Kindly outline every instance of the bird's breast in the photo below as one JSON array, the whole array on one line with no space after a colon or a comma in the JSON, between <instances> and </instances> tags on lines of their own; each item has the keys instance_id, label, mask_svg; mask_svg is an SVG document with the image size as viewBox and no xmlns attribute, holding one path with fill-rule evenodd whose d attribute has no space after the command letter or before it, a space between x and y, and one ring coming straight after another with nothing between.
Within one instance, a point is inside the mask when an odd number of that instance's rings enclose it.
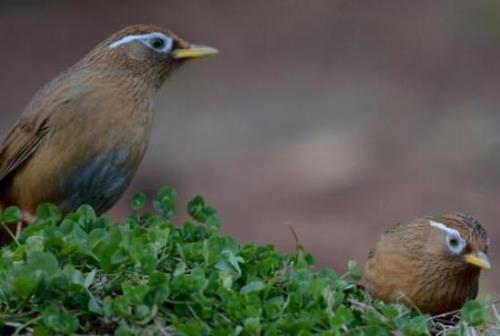
<instances>
[{"instance_id":1,"label":"bird's breast","mask_svg":"<svg viewBox=\"0 0 500 336\"><path fill-rule=\"evenodd\" d=\"M130 148L123 147L105 151L90 156L86 159L71 166L57 178L55 185L61 200L60 207L66 211L71 211L83 204L88 204L93 206L98 213L102 213L108 209L118 200L129 184L133 176L142 157L142 153L133 152Z\"/></svg>"}]
</instances>

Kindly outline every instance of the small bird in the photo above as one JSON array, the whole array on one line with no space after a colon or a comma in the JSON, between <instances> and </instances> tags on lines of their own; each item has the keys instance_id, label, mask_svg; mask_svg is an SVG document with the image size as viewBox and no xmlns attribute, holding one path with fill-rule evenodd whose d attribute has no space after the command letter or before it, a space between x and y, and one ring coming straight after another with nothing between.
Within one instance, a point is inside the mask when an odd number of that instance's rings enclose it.
<instances>
[{"instance_id":1,"label":"small bird","mask_svg":"<svg viewBox=\"0 0 500 336\"><path fill-rule=\"evenodd\" d=\"M477 296L480 270L492 268L487 252L489 243L486 231L477 220L463 214L448 214L440 216L421 218L405 224L400 224L385 232L369 255L365 270L365 277L367 288L373 296L387 303L402 303L418 309L422 312L434 315L444 314L461 308L466 301Z\"/></svg>"},{"instance_id":2,"label":"small bird","mask_svg":"<svg viewBox=\"0 0 500 336\"><path fill-rule=\"evenodd\" d=\"M65 212L71 212L84 203L92 206L99 215L115 204L130 183L145 153L152 126L153 115L152 110L154 96L170 74L186 60L216 54L217 50L210 47L190 44L169 30L153 25L134 25L119 31L99 44L79 61L39 89L0 146L0 209L12 205L18 205L27 219L32 217L39 202L50 202L58 206Z\"/></svg>"}]
</instances>

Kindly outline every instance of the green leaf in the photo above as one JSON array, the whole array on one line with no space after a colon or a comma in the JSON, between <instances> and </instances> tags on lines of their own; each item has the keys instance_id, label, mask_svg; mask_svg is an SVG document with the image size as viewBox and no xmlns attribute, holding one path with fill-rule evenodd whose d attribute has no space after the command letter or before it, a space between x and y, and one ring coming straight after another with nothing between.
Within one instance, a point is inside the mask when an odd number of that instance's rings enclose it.
<instances>
[{"instance_id":1,"label":"green leaf","mask_svg":"<svg viewBox=\"0 0 500 336\"><path fill-rule=\"evenodd\" d=\"M354 320L354 316L353 311L344 306L340 306L335 312L331 319L331 324L336 327L339 328L347 326L353 322Z\"/></svg>"},{"instance_id":2,"label":"green leaf","mask_svg":"<svg viewBox=\"0 0 500 336\"><path fill-rule=\"evenodd\" d=\"M103 312L106 317L110 317L112 315L113 311L112 307L113 301L113 300L110 296L106 296L103 301L103 305L102 306Z\"/></svg>"},{"instance_id":3,"label":"green leaf","mask_svg":"<svg viewBox=\"0 0 500 336\"><path fill-rule=\"evenodd\" d=\"M99 261L101 267L108 272L115 268L120 266L124 260L125 256L122 257L123 250L119 247L123 244L123 237L120 230L117 226L113 226L106 230L97 229L91 232L89 238L95 246L93 251Z\"/></svg>"},{"instance_id":4,"label":"green leaf","mask_svg":"<svg viewBox=\"0 0 500 336\"><path fill-rule=\"evenodd\" d=\"M53 205L48 203L43 203L38 206L36 213L37 217L37 218L43 220L48 221L55 224L55 223L59 222L62 218L62 213L60 209Z\"/></svg>"},{"instance_id":5,"label":"green leaf","mask_svg":"<svg viewBox=\"0 0 500 336\"><path fill-rule=\"evenodd\" d=\"M26 252L28 255L36 251L40 251L40 252L44 250L44 237L37 235L33 235L35 236L29 236L26 240L24 244L25 248L26 248Z\"/></svg>"},{"instance_id":6,"label":"green leaf","mask_svg":"<svg viewBox=\"0 0 500 336\"><path fill-rule=\"evenodd\" d=\"M187 209L188 213L193 219L198 220L200 219L200 216L202 212L205 207L205 202L202 196L195 196L188 204Z\"/></svg>"},{"instance_id":7,"label":"green leaf","mask_svg":"<svg viewBox=\"0 0 500 336\"><path fill-rule=\"evenodd\" d=\"M35 289L38 287L41 277L34 269L28 266L24 266L20 267L16 267L8 284L12 289L12 295L17 299L21 300L25 300L34 293Z\"/></svg>"},{"instance_id":8,"label":"green leaf","mask_svg":"<svg viewBox=\"0 0 500 336\"><path fill-rule=\"evenodd\" d=\"M240 294L242 295L246 295L251 293L260 291L264 289L265 288L265 284L261 281L254 281L247 284L240 289Z\"/></svg>"},{"instance_id":9,"label":"green leaf","mask_svg":"<svg viewBox=\"0 0 500 336\"><path fill-rule=\"evenodd\" d=\"M157 199L153 203L154 208L167 219L170 220L175 214L176 208L175 210L176 196L177 196L175 190L169 187L161 187L157 194Z\"/></svg>"},{"instance_id":10,"label":"green leaf","mask_svg":"<svg viewBox=\"0 0 500 336\"><path fill-rule=\"evenodd\" d=\"M139 193L135 193L132 197L131 204L132 209L134 210L138 210L142 209L145 205L147 201L147 198L145 194L141 192L137 192Z\"/></svg>"},{"instance_id":11,"label":"green leaf","mask_svg":"<svg viewBox=\"0 0 500 336\"><path fill-rule=\"evenodd\" d=\"M244 262L244 261L241 257L237 257L232 250L224 250L221 252L222 260L221 258L215 266L215 267L220 270L229 273L234 273L238 276L242 274L242 272L239 264Z\"/></svg>"},{"instance_id":12,"label":"green leaf","mask_svg":"<svg viewBox=\"0 0 500 336\"><path fill-rule=\"evenodd\" d=\"M363 274L356 261L350 260L348 263L348 272L350 276L354 281L358 281L362 279Z\"/></svg>"},{"instance_id":13,"label":"green leaf","mask_svg":"<svg viewBox=\"0 0 500 336\"><path fill-rule=\"evenodd\" d=\"M422 316L417 316L413 318L405 325L403 330L405 335L406 336L425 336L429 335L429 327L428 327L430 319L430 316L426 315L420 315Z\"/></svg>"},{"instance_id":14,"label":"green leaf","mask_svg":"<svg viewBox=\"0 0 500 336\"><path fill-rule=\"evenodd\" d=\"M182 262L179 262L176 267L173 273L173 277L176 277L185 273L186 271L187 266L186 263Z\"/></svg>"},{"instance_id":15,"label":"green leaf","mask_svg":"<svg viewBox=\"0 0 500 336\"><path fill-rule=\"evenodd\" d=\"M16 223L20 222L22 219L22 215L20 209L14 206L10 206L5 209L1 214L1 222L5 224L9 224Z\"/></svg>"},{"instance_id":16,"label":"green leaf","mask_svg":"<svg viewBox=\"0 0 500 336\"><path fill-rule=\"evenodd\" d=\"M114 334L114 336L135 336L136 334L133 329L128 326L125 324L121 324L116 330Z\"/></svg>"},{"instance_id":17,"label":"green leaf","mask_svg":"<svg viewBox=\"0 0 500 336\"><path fill-rule=\"evenodd\" d=\"M35 251L28 255L27 264L33 268L34 270L38 270L44 273L48 274L52 274L56 273L59 269L59 263L57 259L54 254L47 252Z\"/></svg>"},{"instance_id":18,"label":"green leaf","mask_svg":"<svg viewBox=\"0 0 500 336\"><path fill-rule=\"evenodd\" d=\"M255 335L261 334L260 333L261 328L260 319L257 317L249 317L244 320L245 330L249 333Z\"/></svg>"},{"instance_id":19,"label":"green leaf","mask_svg":"<svg viewBox=\"0 0 500 336\"><path fill-rule=\"evenodd\" d=\"M486 323L487 319L487 313L485 308L482 304L475 300L468 301L462 308L461 313L463 318L466 323L471 326L478 326Z\"/></svg>"},{"instance_id":20,"label":"green leaf","mask_svg":"<svg viewBox=\"0 0 500 336\"><path fill-rule=\"evenodd\" d=\"M89 299L88 306L88 310L93 313L100 315L103 315L104 313L102 306L99 303L94 297L92 297Z\"/></svg>"},{"instance_id":21,"label":"green leaf","mask_svg":"<svg viewBox=\"0 0 500 336\"><path fill-rule=\"evenodd\" d=\"M91 206L87 205L82 205L77 209L76 213L78 216L78 221L82 227L86 228L88 227L95 222L97 218L96 214L94 210Z\"/></svg>"},{"instance_id":22,"label":"green leaf","mask_svg":"<svg viewBox=\"0 0 500 336\"><path fill-rule=\"evenodd\" d=\"M96 268L95 270L94 268L92 271L88 273L83 284L83 285L85 288L89 288L92 283L94 282L97 272Z\"/></svg>"},{"instance_id":23,"label":"green leaf","mask_svg":"<svg viewBox=\"0 0 500 336\"><path fill-rule=\"evenodd\" d=\"M221 225L220 220L217 215L214 209L209 207L205 207L205 200L201 196L197 196L191 200L188 204L187 209L189 214L192 218L198 222L206 225L209 230L213 233L219 230Z\"/></svg>"},{"instance_id":24,"label":"green leaf","mask_svg":"<svg viewBox=\"0 0 500 336\"><path fill-rule=\"evenodd\" d=\"M42 311L42 316L44 325L53 331L69 335L76 332L79 326L79 322L77 318L72 314L66 311L62 308L54 304L47 307Z\"/></svg>"}]
</instances>

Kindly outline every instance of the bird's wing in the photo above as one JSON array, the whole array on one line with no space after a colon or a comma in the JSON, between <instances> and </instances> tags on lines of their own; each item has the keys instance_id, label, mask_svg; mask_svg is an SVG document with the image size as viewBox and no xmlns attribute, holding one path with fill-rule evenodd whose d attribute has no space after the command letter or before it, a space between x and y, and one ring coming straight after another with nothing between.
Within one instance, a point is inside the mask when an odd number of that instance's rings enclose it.
<instances>
[{"instance_id":1,"label":"bird's wing","mask_svg":"<svg viewBox=\"0 0 500 336\"><path fill-rule=\"evenodd\" d=\"M0 147L0 182L1 182L16 169L30 158L40 145L49 132L50 130L47 123L47 119L43 118L36 118L35 116L26 118L20 120L11 130Z\"/></svg>"}]
</instances>

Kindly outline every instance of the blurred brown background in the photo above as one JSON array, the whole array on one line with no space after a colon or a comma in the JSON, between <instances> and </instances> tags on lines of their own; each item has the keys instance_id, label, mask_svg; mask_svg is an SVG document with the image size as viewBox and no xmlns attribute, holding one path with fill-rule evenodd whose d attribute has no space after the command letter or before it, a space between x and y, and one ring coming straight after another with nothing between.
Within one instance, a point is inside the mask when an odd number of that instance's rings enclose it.
<instances>
[{"instance_id":1,"label":"blurred brown background","mask_svg":"<svg viewBox=\"0 0 500 336\"><path fill-rule=\"evenodd\" d=\"M495 0L458 1L454 0L384 1L331 0L177 1L0 1L0 136L4 136L36 89L116 30L134 23L155 23L168 26L190 41L212 45L222 50L218 56L187 65L173 76L157 99L155 128L148 153L130 190L152 193L162 184L176 187L183 201L195 194L203 194L218 210L224 222L224 232L244 241L276 244L282 251L292 251L295 243L288 226L294 227L306 249L316 256L318 265L332 267L342 273L349 258L363 263L368 251L383 230L399 221L455 210L469 213L481 220L491 234L493 271L483 273L483 291L500 296L500 98L500 4ZM129 194L111 213L116 220L125 214Z\"/></svg>"}]
</instances>

